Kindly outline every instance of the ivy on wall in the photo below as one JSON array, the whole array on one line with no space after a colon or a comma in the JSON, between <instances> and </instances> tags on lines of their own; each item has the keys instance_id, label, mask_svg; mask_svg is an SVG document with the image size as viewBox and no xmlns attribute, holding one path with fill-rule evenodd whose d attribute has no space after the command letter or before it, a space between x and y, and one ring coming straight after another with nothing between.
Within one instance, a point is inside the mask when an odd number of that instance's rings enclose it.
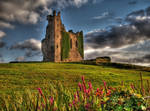
<instances>
[{"instance_id":1,"label":"ivy on wall","mask_svg":"<svg viewBox=\"0 0 150 111\"><path fill-rule=\"evenodd\" d=\"M67 59L69 57L70 45L70 40L69 33L64 31L62 31L62 35L61 48L61 56L62 60Z\"/></svg>"},{"instance_id":2,"label":"ivy on wall","mask_svg":"<svg viewBox=\"0 0 150 111\"><path fill-rule=\"evenodd\" d=\"M83 41L83 33L82 30L79 34L78 38L77 36L78 46L78 50L81 56L84 58L84 54Z\"/></svg>"}]
</instances>

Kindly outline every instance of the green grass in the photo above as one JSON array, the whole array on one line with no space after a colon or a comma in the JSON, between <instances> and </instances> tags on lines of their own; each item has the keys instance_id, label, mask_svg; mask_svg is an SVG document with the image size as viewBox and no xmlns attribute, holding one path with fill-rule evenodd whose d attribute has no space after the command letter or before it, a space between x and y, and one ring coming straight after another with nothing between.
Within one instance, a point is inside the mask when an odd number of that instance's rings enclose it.
<instances>
[{"instance_id":1,"label":"green grass","mask_svg":"<svg viewBox=\"0 0 150 111\"><path fill-rule=\"evenodd\" d=\"M98 87L101 83L102 85L102 80L104 80L108 82L108 84L115 86L119 85L123 80L127 85L131 82L136 82L140 85L139 80L140 80L139 75L140 72L143 74L143 79L150 79L150 72L142 71L139 71L134 69L124 69L114 68L106 66L90 65L67 63L7 63L5 64L0 64L0 94L5 93L9 94L12 91L18 91L22 92L26 89L36 90L39 87L43 88L47 88L48 85L53 82L58 81L62 82L66 87L72 88L76 88L79 81L81 81L80 79L82 75L84 75L86 79L86 81L91 81L93 85L93 86Z\"/></svg>"}]
</instances>

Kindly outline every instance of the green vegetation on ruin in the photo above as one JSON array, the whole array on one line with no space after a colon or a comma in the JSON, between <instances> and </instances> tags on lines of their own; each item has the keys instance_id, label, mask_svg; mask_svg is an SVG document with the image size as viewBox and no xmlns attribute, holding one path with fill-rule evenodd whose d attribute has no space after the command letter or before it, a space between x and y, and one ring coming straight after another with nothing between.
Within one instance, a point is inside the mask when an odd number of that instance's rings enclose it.
<instances>
[{"instance_id":1,"label":"green vegetation on ruin","mask_svg":"<svg viewBox=\"0 0 150 111\"><path fill-rule=\"evenodd\" d=\"M70 45L70 40L69 33L64 31L62 31L62 38L61 47L62 45L61 50L61 56L62 60L67 59L69 57Z\"/></svg>"},{"instance_id":2,"label":"green vegetation on ruin","mask_svg":"<svg viewBox=\"0 0 150 111\"><path fill-rule=\"evenodd\" d=\"M57 82L55 81L63 82L61 83L71 89L73 88L73 89L77 87L78 82L79 82L82 75L84 75L86 79L86 81L91 81L92 83L95 87L99 87L103 80L107 81L110 85L114 86L118 86L124 80L125 84L129 84L132 82L136 83L138 85L140 84L140 80L139 73L141 72L143 75L143 79L146 80L150 80L150 72L146 71L142 71L138 69L122 69L109 66L101 65L88 65L76 63L52 63L45 62L41 63L10 63L0 64L0 94L5 93L12 93L10 92L14 90L17 91L23 91L26 89L36 90L39 87L44 88L44 89L48 87L50 83Z\"/></svg>"},{"instance_id":3,"label":"green vegetation on ruin","mask_svg":"<svg viewBox=\"0 0 150 111\"><path fill-rule=\"evenodd\" d=\"M84 53L83 44L83 33L82 30L79 34L78 38L77 36L78 46L78 50L81 56L84 57Z\"/></svg>"}]
</instances>

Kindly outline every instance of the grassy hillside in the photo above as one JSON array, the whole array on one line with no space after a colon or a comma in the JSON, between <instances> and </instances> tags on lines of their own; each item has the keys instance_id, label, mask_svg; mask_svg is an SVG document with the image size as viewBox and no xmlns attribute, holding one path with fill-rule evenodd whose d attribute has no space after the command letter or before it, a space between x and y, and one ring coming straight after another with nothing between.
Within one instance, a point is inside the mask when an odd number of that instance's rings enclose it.
<instances>
[{"instance_id":1,"label":"grassy hillside","mask_svg":"<svg viewBox=\"0 0 150 111\"><path fill-rule=\"evenodd\" d=\"M6 64L0 64L0 93L9 93L13 90L18 91L22 91L27 88L34 90L39 87L43 88L47 88L47 87L51 82L60 81L64 83L64 85L70 88L75 88L80 80L81 76L84 75L87 81L91 81L92 82L94 86L98 86L102 84L102 80L109 82L107 83L115 86L119 84L124 80L125 84L129 84L131 82L135 82L139 84L139 79L140 81L139 75L140 71L143 75L143 79L150 79L150 72L136 70L134 69L123 69L115 68L108 66L86 65L82 64L64 63L8 63Z\"/></svg>"}]
</instances>

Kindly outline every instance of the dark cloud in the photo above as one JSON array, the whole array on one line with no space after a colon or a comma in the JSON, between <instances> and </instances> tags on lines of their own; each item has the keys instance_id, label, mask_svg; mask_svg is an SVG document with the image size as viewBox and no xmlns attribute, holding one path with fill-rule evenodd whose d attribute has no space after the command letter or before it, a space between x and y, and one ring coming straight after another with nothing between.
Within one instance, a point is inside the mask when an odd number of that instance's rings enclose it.
<instances>
[{"instance_id":1,"label":"dark cloud","mask_svg":"<svg viewBox=\"0 0 150 111\"><path fill-rule=\"evenodd\" d=\"M146 10L147 17L148 16L150 16L150 8L149 6Z\"/></svg>"},{"instance_id":2,"label":"dark cloud","mask_svg":"<svg viewBox=\"0 0 150 111\"><path fill-rule=\"evenodd\" d=\"M59 9L64 8L71 5L78 7L79 7L84 4L88 2L88 0L0 0L0 20L2 20L0 25L0 29L2 27L9 28L13 28L13 24L12 26L9 22L17 22L15 21L26 24L28 23L31 24L36 24L39 20L41 18L40 15L45 14L50 14L52 11L51 7L54 6Z\"/></svg>"},{"instance_id":3,"label":"dark cloud","mask_svg":"<svg viewBox=\"0 0 150 111\"><path fill-rule=\"evenodd\" d=\"M107 47L114 48L119 48L123 46L136 43L141 40L145 40L147 38L143 37L138 37L140 36L139 32L135 26L133 25L124 25L122 26L114 26L109 30L107 31L106 29L103 33L103 31L97 32L88 33L86 36L86 42L91 44L91 47L96 48L103 48Z\"/></svg>"},{"instance_id":4,"label":"dark cloud","mask_svg":"<svg viewBox=\"0 0 150 111\"><path fill-rule=\"evenodd\" d=\"M127 15L127 17L132 16L136 16L134 17L139 16L144 16L145 15L145 11L143 10L137 10L139 11L135 11Z\"/></svg>"},{"instance_id":5,"label":"dark cloud","mask_svg":"<svg viewBox=\"0 0 150 111\"><path fill-rule=\"evenodd\" d=\"M112 26L109 30L97 30L89 33L85 36L87 44L89 45L93 48L103 48L107 47L114 48L120 48L124 46L130 45L141 42L142 41L149 40L150 38L150 30L149 32L150 26L150 17L145 15L146 11L145 13L144 10L140 10L129 14L126 19L129 23L125 25L116 26ZM132 21L131 19L132 17Z\"/></svg>"},{"instance_id":6,"label":"dark cloud","mask_svg":"<svg viewBox=\"0 0 150 111\"><path fill-rule=\"evenodd\" d=\"M119 17L117 17L113 19L117 22L117 23L122 24L123 20L123 18Z\"/></svg>"},{"instance_id":7,"label":"dark cloud","mask_svg":"<svg viewBox=\"0 0 150 111\"><path fill-rule=\"evenodd\" d=\"M148 55L143 55L145 56L138 58L140 57L132 59L132 63L150 63L150 54L146 54Z\"/></svg>"},{"instance_id":8,"label":"dark cloud","mask_svg":"<svg viewBox=\"0 0 150 111\"><path fill-rule=\"evenodd\" d=\"M29 50L25 52L25 57L28 58L30 57L37 56L41 55L41 51L38 51L34 52L36 51L31 51Z\"/></svg>"},{"instance_id":9,"label":"dark cloud","mask_svg":"<svg viewBox=\"0 0 150 111\"><path fill-rule=\"evenodd\" d=\"M15 44L10 47L10 50L18 49L26 52L25 53L23 56L21 56L18 57L14 60L17 61L25 61L29 59L30 57L30 59L35 56L41 56L41 41L37 40L32 38L33 39L29 39L22 42L19 42Z\"/></svg>"},{"instance_id":10,"label":"dark cloud","mask_svg":"<svg viewBox=\"0 0 150 111\"><path fill-rule=\"evenodd\" d=\"M0 48L2 48L7 44L5 42L1 41L0 42Z\"/></svg>"},{"instance_id":11,"label":"dark cloud","mask_svg":"<svg viewBox=\"0 0 150 111\"><path fill-rule=\"evenodd\" d=\"M0 63L4 62L3 56L4 55L0 54Z\"/></svg>"},{"instance_id":12,"label":"dark cloud","mask_svg":"<svg viewBox=\"0 0 150 111\"><path fill-rule=\"evenodd\" d=\"M33 39L26 40L22 42L17 43L11 46L10 49L16 49L25 50L25 49L33 51L40 51L41 49L41 41L37 40L32 38Z\"/></svg>"},{"instance_id":13,"label":"dark cloud","mask_svg":"<svg viewBox=\"0 0 150 111\"><path fill-rule=\"evenodd\" d=\"M137 4L137 1L132 1L128 2L129 5L133 5Z\"/></svg>"}]
</instances>

